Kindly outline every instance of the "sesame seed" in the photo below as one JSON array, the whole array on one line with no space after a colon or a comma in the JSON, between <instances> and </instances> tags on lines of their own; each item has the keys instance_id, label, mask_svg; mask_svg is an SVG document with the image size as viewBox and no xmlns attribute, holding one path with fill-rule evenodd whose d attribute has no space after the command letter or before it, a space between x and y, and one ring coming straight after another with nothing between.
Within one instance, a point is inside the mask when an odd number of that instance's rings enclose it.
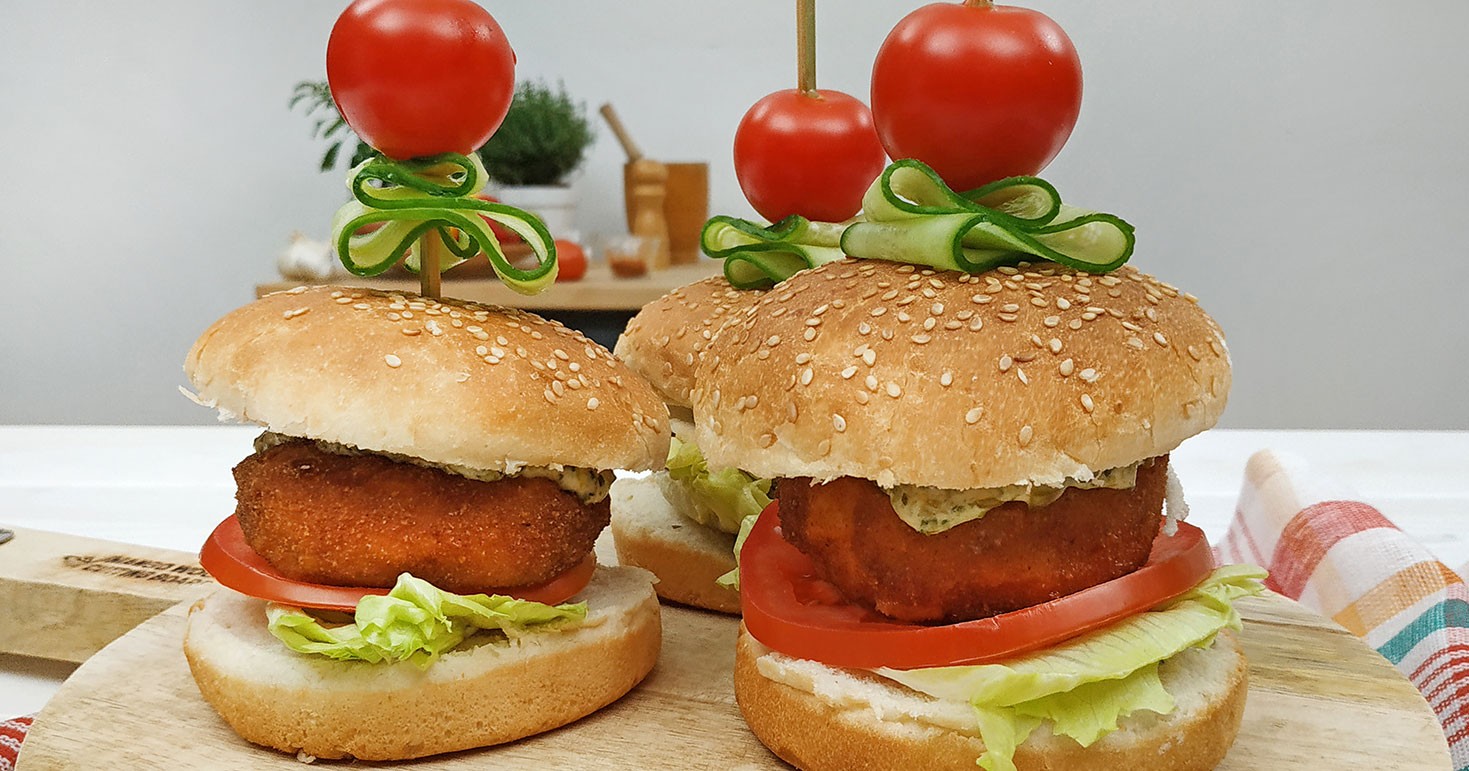
<instances>
[{"instance_id":1,"label":"sesame seed","mask_svg":"<svg viewBox=\"0 0 1469 771\"><path fill-rule=\"evenodd\" d=\"M845 418L839 414L833 414L833 426L836 432L841 433L845 431L847 426Z\"/></svg>"},{"instance_id":2,"label":"sesame seed","mask_svg":"<svg viewBox=\"0 0 1469 771\"><path fill-rule=\"evenodd\" d=\"M1073 319L1068 323L1068 327L1073 330L1077 330L1081 329L1082 325L1082 321L1079 319Z\"/></svg>"},{"instance_id":3,"label":"sesame seed","mask_svg":"<svg viewBox=\"0 0 1469 771\"><path fill-rule=\"evenodd\" d=\"M1018 318L1017 314L1009 313L999 313L998 316L1001 320L1008 322L1015 322Z\"/></svg>"},{"instance_id":4,"label":"sesame seed","mask_svg":"<svg viewBox=\"0 0 1469 771\"><path fill-rule=\"evenodd\" d=\"M1019 311L1020 305L1012 303L1009 303L1001 307L1001 311L1008 313L1015 313Z\"/></svg>"},{"instance_id":5,"label":"sesame seed","mask_svg":"<svg viewBox=\"0 0 1469 771\"><path fill-rule=\"evenodd\" d=\"M1022 447L1027 446L1032 440L1034 432L1033 427L1027 424L1020 429L1018 437L1019 443Z\"/></svg>"},{"instance_id":6,"label":"sesame seed","mask_svg":"<svg viewBox=\"0 0 1469 771\"><path fill-rule=\"evenodd\" d=\"M482 357L488 355L489 349L485 346L481 345L476 347L475 350L475 354Z\"/></svg>"},{"instance_id":7,"label":"sesame seed","mask_svg":"<svg viewBox=\"0 0 1469 771\"><path fill-rule=\"evenodd\" d=\"M842 379L850 379L857 373L857 367L853 366L849 366L840 372Z\"/></svg>"},{"instance_id":8,"label":"sesame seed","mask_svg":"<svg viewBox=\"0 0 1469 771\"><path fill-rule=\"evenodd\" d=\"M1022 368L1018 368L1016 369L1019 380L1024 384L1028 385L1030 380Z\"/></svg>"},{"instance_id":9,"label":"sesame seed","mask_svg":"<svg viewBox=\"0 0 1469 771\"><path fill-rule=\"evenodd\" d=\"M946 371L941 374L940 381L941 386L948 387L952 384L953 381L952 372Z\"/></svg>"},{"instance_id":10,"label":"sesame seed","mask_svg":"<svg viewBox=\"0 0 1469 771\"><path fill-rule=\"evenodd\" d=\"M802 365L809 363L812 359L812 354L805 352L800 352L795 358L795 364Z\"/></svg>"},{"instance_id":11,"label":"sesame seed","mask_svg":"<svg viewBox=\"0 0 1469 771\"><path fill-rule=\"evenodd\" d=\"M829 304L823 304L812 311L812 316L818 317L825 313L829 308Z\"/></svg>"},{"instance_id":12,"label":"sesame seed","mask_svg":"<svg viewBox=\"0 0 1469 771\"><path fill-rule=\"evenodd\" d=\"M875 351L869 348L862 353L862 359L864 363L870 367L875 365L876 356Z\"/></svg>"},{"instance_id":13,"label":"sesame seed","mask_svg":"<svg viewBox=\"0 0 1469 771\"><path fill-rule=\"evenodd\" d=\"M1092 397L1087 394L1081 394L1080 401L1082 406L1087 413L1092 413L1094 409L1094 403Z\"/></svg>"},{"instance_id":14,"label":"sesame seed","mask_svg":"<svg viewBox=\"0 0 1469 771\"><path fill-rule=\"evenodd\" d=\"M1193 345L1189 345L1187 348L1187 352L1190 357L1196 361L1201 361L1201 355L1199 349Z\"/></svg>"},{"instance_id":15,"label":"sesame seed","mask_svg":"<svg viewBox=\"0 0 1469 771\"><path fill-rule=\"evenodd\" d=\"M812 381L814 377L814 371L810 368L806 368L800 374L800 381L801 385L809 385Z\"/></svg>"},{"instance_id":16,"label":"sesame seed","mask_svg":"<svg viewBox=\"0 0 1469 771\"><path fill-rule=\"evenodd\" d=\"M817 450L819 455L824 457L830 453L832 444L829 439L823 439L818 445Z\"/></svg>"},{"instance_id":17,"label":"sesame seed","mask_svg":"<svg viewBox=\"0 0 1469 771\"><path fill-rule=\"evenodd\" d=\"M384 360L387 365L392 368L397 368L401 366L402 362L400 358L393 354L388 354L384 356Z\"/></svg>"},{"instance_id":18,"label":"sesame seed","mask_svg":"<svg viewBox=\"0 0 1469 771\"><path fill-rule=\"evenodd\" d=\"M1059 353L1062 349L1062 341L1058 338L1051 338L1048 342L1048 346L1052 353Z\"/></svg>"},{"instance_id":19,"label":"sesame seed","mask_svg":"<svg viewBox=\"0 0 1469 771\"><path fill-rule=\"evenodd\" d=\"M864 383L869 390L876 391L879 386L879 382L876 377L872 375L869 375L865 377Z\"/></svg>"},{"instance_id":20,"label":"sesame seed","mask_svg":"<svg viewBox=\"0 0 1469 771\"><path fill-rule=\"evenodd\" d=\"M566 389L563 383L559 380L554 380L551 384L551 388L558 397L564 395Z\"/></svg>"},{"instance_id":21,"label":"sesame seed","mask_svg":"<svg viewBox=\"0 0 1469 771\"><path fill-rule=\"evenodd\" d=\"M906 323L911 320L911 316L905 311L901 311L897 313L897 318L900 323Z\"/></svg>"},{"instance_id":22,"label":"sesame seed","mask_svg":"<svg viewBox=\"0 0 1469 771\"><path fill-rule=\"evenodd\" d=\"M934 299L937 295L935 291L931 288L924 288L921 293L926 299Z\"/></svg>"},{"instance_id":23,"label":"sesame seed","mask_svg":"<svg viewBox=\"0 0 1469 771\"><path fill-rule=\"evenodd\" d=\"M858 327L859 334L865 336L871 334L871 326L866 322L861 322Z\"/></svg>"},{"instance_id":24,"label":"sesame seed","mask_svg":"<svg viewBox=\"0 0 1469 771\"><path fill-rule=\"evenodd\" d=\"M1166 336L1161 332L1153 332L1153 340L1160 346L1167 347L1168 343Z\"/></svg>"},{"instance_id":25,"label":"sesame seed","mask_svg":"<svg viewBox=\"0 0 1469 771\"><path fill-rule=\"evenodd\" d=\"M976 294L971 297L972 302L979 304L989 304L992 300L991 296L984 294Z\"/></svg>"},{"instance_id":26,"label":"sesame seed","mask_svg":"<svg viewBox=\"0 0 1469 771\"><path fill-rule=\"evenodd\" d=\"M353 302L351 298L338 296L334 301L338 304L347 305Z\"/></svg>"},{"instance_id":27,"label":"sesame seed","mask_svg":"<svg viewBox=\"0 0 1469 771\"><path fill-rule=\"evenodd\" d=\"M1089 383L1095 382L1100 377L1094 368L1084 368L1079 374L1080 378Z\"/></svg>"},{"instance_id":28,"label":"sesame seed","mask_svg":"<svg viewBox=\"0 0 1469 771\"><path fill-rule=\"evenodd\" d=\"M935 316L941 315L944 313L945 307L942 302L935 302L930 307L930 313Z\"/></svg>"},{"instance_id":29,"label":"sesame seed","mask_svg":"<svg viewBox=\"0 0 1469 771\"><path fill-rule=\"evenodd\" d=\"M1040 307L1047 307L1050 305L1046 299L1039 297L1033 297L1030 302L1033 306Z\"/></svg>"},{"instance_id":30,"label":"sesame seed","mask_svg":"<svg viewBox=\"0 0 1469 771\"><path fill-rule=\"evenodd\" d=\"M902 390L900 386L895 382L889 381L886 387L886 393L893 398L897 398L901 396Z\"/></svg>"},{"instance_id":31,"label":"sesame seed","mask_svg":"<svg viewBox=\"0 0 1469 771\"><path fill-rule=\"evenodd\" d=\"M1057 307L1061 310L1068 310L1071 306L1071 302L1064 298L1057 298L1056 303Z\"/></svg>"},{"instance_id":32,"label":"sesame seed","mask_svg":"<svg viewBox=\"0 0 1469 771\"><path fill-rule=\"evenodd\" d=\"M1043 321L1044 325L1048 328L1053 328L1059 325L1060 321L1059 316L1054 315L1046 317Z\"/></svg>"},{"instance_id":33,"label":"sesame seed","mask_svg":"<svg viewBox=\"0 0 1469 771\"><path fill-rule=\"evenodd\" d=\"M867 391L857 391L855 394L855 398L858 403L864 405L869 404L870 398Z\"/></svg>"},{"instance_id":34,"label":"sesame seed","mask_svg":"<svg viewBox=\"0 0 1469 771\"><path fill-rule=\"evenodd\" d=\"M923 334L914 335L911 339L915 344L925 344L931 341L931 336L925 333Z\"/></svg>"},{"instance_id":35,"label":"sesame seed","mask_svg":"<svg viewBox=\"0 0 1469 771\"><path fill-rule=\"evenodd\" d=\"M1138 350L1142 350L1144 346L1143 342L1138 338L1134 337L1130 337L1126 342L1126 344Z\"/></svg>"},{"instance_id":36,"label":"sesame seed","mask_svg":"<svg viewBox=\"0 0 1469 771\"><path fill-rule=\"evenodd\" d=\"M548 388L543 390L543 396L549 403L554 404L556 403L556 397L554 393Z\"/></svg>"},{"instance_id":37,"label":"sesame seed","mask_svg":"<svg viewBox=\"0 0 1469 771\"><path fill-rule=\"evenodd\" d=\"M1000 357L998 363L999 371L1003 373L1008 371L1013 364L1013 359L1010 355L1006 354Z\"/></svg>"},{"instance_id":38,"label":"sesame seed","mask_svg":"<svg viewBox=\"0 0 1469 771\"><path fill-rule=\"evenodd\" d=\"M803 335L803 339L809 342L810 341L814 340L817 335L815 328L807 327L804 331Z\"/></svg>"},{"instance_id":39,"label":"sesame seed","mask_svg":"<svg viewBox=\"0 0 1469 771\"><path fill-rule=\"evenodd\" d=\"M972 331L980 331L983 327L983 319L980 317L976 317L969 323L969 329Z\"/></svg>"},{"instance_id":40,"label":"sesame seed","mask_svg":"<svg viewBox=\"0 0 1469 771\"><path fill-rule=\"evenodd\" d=\"M930 331L937 326L937 318L930 317L924 321L923 327L925 331Z\"/></svg>"},{"instance_id":41,"label":"sesame seed","mask_svg":"<svg viewBox=\"0 0 1469 771\"><path fill-rule=\"evenodd\" d=\"M400 331L407 336L415 336L421 334L422 329L417 327L403 327Z\"/></svg>"},{"instance_id":42,"label":"sesame seed","mask_svg":"<svg viewBox=\"0 0 1469 771\"><path fill-rule=\"evenodd\" d=\"M772 433L762 433L759 439L759 444L761 448L769 448L776 442L776 436Z\"/></svg>"},{"instance_id":43,"label":"sesame seed","mask_svg":"<svg viewBox=\"0 0 1469 771\"><path fill-rule=\"evenodd\" d=\"M815 327L821 324L821 318L812 317L805 320L805 325L809 327Z\"/></svg>"},{"instance_id":44,"label":"sesame seed","mask_svg":"<svg viewBox=\"0 0 1469 771\"><path fill-rule=\"evenodd\" d=\"M1074 361L1069 358L1062 361L1059 367L1060 374L1064 377L1069 377L1074 371Z\"/></svg>"}]
</instances>

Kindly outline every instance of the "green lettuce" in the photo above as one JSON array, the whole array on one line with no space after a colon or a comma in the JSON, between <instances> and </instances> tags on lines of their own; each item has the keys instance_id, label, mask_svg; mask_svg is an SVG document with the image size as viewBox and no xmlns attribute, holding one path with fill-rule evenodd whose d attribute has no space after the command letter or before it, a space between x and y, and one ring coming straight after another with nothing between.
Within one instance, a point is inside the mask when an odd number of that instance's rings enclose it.
<instances>
[{"instance_id":1,"label":"green lettuce","mask_svg":"<svg viewBox=\"0 0 1469 771\"><path fill-rule=\"evenodd\" d=\"M739 564L741 550L758 518L759 514L753 514L745 517L741 522L734 546L734 554L736 565L734 569L716 579L716 583L721 586L738 591L740 587L740 572Z\"/></svg>"},{"instance_id":2,"label":"green lettuce","mask_svg":"<svg viewBox=\"0 0 1469 771\"><path fill-rule=\"evenodd\" d=\"M1206 647L1223 628L1241 629L1241 619L1232 601L1261 592L1266 572L1255 566L1235 565L1218 568L1194 589L1158 608L1129 617L1106 628L1004 663L909 670L878 669L878 674L935 697L973 704L986 750L977 763L987 771L1015 771L1012 754L1034 729L1047 722L1055 734L1069 736L1085 747L1118 728L1118 720L1140 709L1167 715L1175 706L1158 677L1158 663L1191 647Z\"/></svg>"},{"instance_id":3,"label":"green lettuce","mask_svg":"<svg viewBox=\"0 0 1469 771\"><path fill-rule=\"evenodd\" d=\"M676 484L671 492L683 498L682 512L696 522L730 533L737 533L746 517L759 514L770 502L770 480L758 479L738 469L723 469L712 473L697 445L673 437L666 464L668 476Z\"/></svg>"},{"instance_id":4,"label":"green lettuce","mask_svg":"<svg viewBox=\"0 0 1469 771\"><path fill-rule=\"evenodd\" d=\"M368 595L359 602L352 623L330 626L298 608L274 604L267 605L268 630L293 651L341 660L364 661L373 663L411 661L425 668L438 657L481 630L497 631L513 638L534 630L562 629L582 623L588 610L585 602L555 606L499 595L458 595L437 588L428 582L404 572L388 595Z\"/></svg>"}]
</instances>

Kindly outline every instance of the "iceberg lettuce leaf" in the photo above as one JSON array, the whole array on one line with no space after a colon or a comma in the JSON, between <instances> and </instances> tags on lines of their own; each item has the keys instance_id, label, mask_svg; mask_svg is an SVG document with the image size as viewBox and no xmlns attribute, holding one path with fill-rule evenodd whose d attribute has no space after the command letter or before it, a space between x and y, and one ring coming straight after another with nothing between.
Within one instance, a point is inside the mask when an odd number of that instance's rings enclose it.
<instances>
[{"instance_id":1,"label":"iceberg lettuce leaf","mask_svg":"<svg viewBox=\"0 0 1469 771\"><path fill-rule=\"evenodd\" d=\"M1132 616L1108 627L1003 663L908 670L877 669L880 675L937 698L968 702L975 707L986 751L978 763L988 771L1013 771L1013 752L1038 725L1049 722L1054 733L1069 736L1085 747L1116 729L1118 720L1138 710L1171 713L1174 704L1158 677L1158 663L1189 648L1207 646L1223 628L1241 629L1241 622L1233 600L1262 592L1265 572L1255 566L1236 565L1219 568L1192 590L1152 610Z\"/></svg>"},{"instance_id":2,"label":"iceberg lettuce leaf","mask_svg":"<svg viewBox=\"0 0 1469 771\"><path fill-rule=\"evenodd\" d=\"M675 483L672 491L679 499L681 513L700 523L730 533L736 533L747 516L759 514L770 502L771 480L757 479L738 469L724 469L711 472L705 459L696 444L673 437L666 464L668 479Z\"/></svg>"},{"instance_id":3,"label":"iceberg lettuce leaf","mask_svg":"<svg viewBox=\"0 0 1469 771\"><path fill-rule=\"evenodd\" d=\"M336 659L374 663L411 661L423 668L476 632L493 630L512 638L534 631L547 631L579 625L586 617L586 603L552 606L500 595L458 595L439 589L428 582L404 572L388 595L368 595L359 602L352 623L335 626L324 625L318 618L298 608L274 604L267 605L268 630L293 651Z\"/></svg>"}]
</instances>

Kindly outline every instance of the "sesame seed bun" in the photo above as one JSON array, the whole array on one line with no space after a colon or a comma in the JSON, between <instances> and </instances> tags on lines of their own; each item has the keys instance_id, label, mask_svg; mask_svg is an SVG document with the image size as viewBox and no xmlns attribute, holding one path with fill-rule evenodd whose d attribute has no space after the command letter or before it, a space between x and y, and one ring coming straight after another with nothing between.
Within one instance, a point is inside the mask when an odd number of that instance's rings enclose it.
<instances>
[{"instance_id":1,"label":"sesame seed bun","mask_svg":"<svg viewBox=\"0 0 1469 771\"><path fill-rule=\"evenodd\" d=\"M726 325L702 354L691 395L698 442L713 467L737 467L764 477L862 477L886 486L912 484L954 489L995 487L1022 482L1054 483L1168 453L1183 440L1214 425L1224 408L1230 384L1229 358L1221 331L1191 297L1128 266L1108 275L1091 276L1049 262L970 275L875 260L847 259L798 274L761 297L744 316Z\"/></svg>"},{"instance_id":2,"label":"sesame seed bun","mask_svg":"<svg viewBox=\"0 0 1469 771\"><path fill-rule=\"evenodd\" d=\"M588 602L586 623L573 630L531 633L513 643L503 642L450 651L425 670L412 663L376 664L304 655L289 650L267 631L265 602L223 589L195 604L191 609L183 648L202 695L238 734L252 742L287 752L302 752L321 758L352 757L363 760L402 760L502 743L557 728L593 712L623 696L652 670L661 646L660 610L647 573L636 568L600 568L576 600Z\"/></svg>"},{"instance_id":3,"label":"sesame seed bun","mask_svg":"<svg viewBox=\"0 0 1469 771\"><path fill-rule=\"evenodd\" d=\"M629 322L613 350L616 355L651 383L656 391L671 405L688 408L694 380L694 368L699 355L720 327L730 318L759 299L763 292L735 290L723 276L716 276L676 289L642 308Z\"/></svg>"},{"instance_id":4,"label":"sesame seed bun","mask_svg":"<svg viewBox=\"0 0 1469 771\"><path fill-rule=\"evenodd\" d=\"M437 463L498 470L524 465L643 470L662 467L667 454L669 430L666 406L647 384L604 349L575 331L527 312L448 299L441 300L355 288L314 287L273 294L226 315L200 337L188 355L184 369L200 401L230 416L260 424L278 433L339 443L367 450L413 456Z\"/></svg>"},{"instance_id":5,"label":"sesame seed bun","mask_svg":"<svg viewBox=\"0 0 1469 771\"><path fill-rule=\"evenodd\" d=\"M736 699L753 733L782 759L807 771L862 771L866 769L973 769L985 746L979 736L970 704L942 701L872 674L834 668L773 654L743 630L736 649L735 680ZM1021 771L1052 769L1095 771L1135 768L1157 771L1202 771L1215 768L1233 743L1241 722L1247 691L1247 666L1235 633L1225 630L1208 648L1187 650L1159 665L1160 680L1177 705L1168 716L1141 710L1120 720L1118 729L1085 749L1068 737L1054 735L1043 725L1015 751L1014 762Z\"/></svg>"}]
</instances>

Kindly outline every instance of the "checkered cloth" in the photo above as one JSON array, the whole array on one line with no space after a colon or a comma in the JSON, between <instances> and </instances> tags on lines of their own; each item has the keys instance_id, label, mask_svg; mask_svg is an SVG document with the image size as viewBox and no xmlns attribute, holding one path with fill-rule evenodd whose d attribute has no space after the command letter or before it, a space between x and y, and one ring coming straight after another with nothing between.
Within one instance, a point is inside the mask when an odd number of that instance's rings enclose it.
<instances>
[{"instance_id":1,"label":"checkered cloth","mask_svg":"<svg viewBox=\"0 0 1469 771\"><path fill-rule=\"evenodd\" d=\"M1360 501L1357 493L1311 469L1302 459L1265 450L1250 458L1234 520L1218 552L1221 561L1257 563L1271 571L1267 586L1331 618L1375 648L1417 686L1442 722L1456 771L1469 771L1469 590L1461 576L1469 574L1469 564L1456 574L1398 529L1380 511Z\"/></svg>"},{"instance_id":2,"label":"checkered cloth","mask_svg":"<svg viewBox=\"0 0 1469 771\"><path fill-rule=\"evenodd\" d=\"M28 730L33 720L31 715L10 720L0 721L0 771L14 771L16 758Z\"/></svg>"}]
</instances>

